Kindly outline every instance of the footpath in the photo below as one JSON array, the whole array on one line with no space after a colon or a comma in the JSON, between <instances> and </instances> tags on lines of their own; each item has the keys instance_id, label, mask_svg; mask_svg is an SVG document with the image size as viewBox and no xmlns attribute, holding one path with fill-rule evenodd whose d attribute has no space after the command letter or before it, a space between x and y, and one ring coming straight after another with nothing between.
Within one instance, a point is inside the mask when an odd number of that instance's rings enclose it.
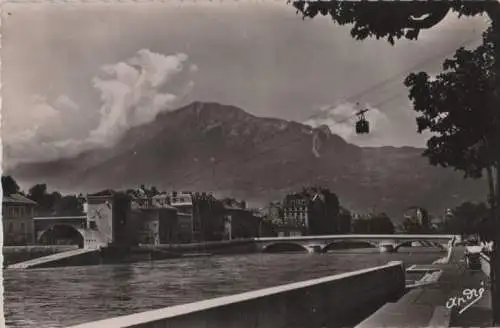
<instances>
[{"instance_id":1,"label":"footpath","mask_svg":"<svg viewBox=\"0 0 500 328\"><path fill-rule=\"evenodd\" d=\"M489 278L482 271L467 269L464 259L465 247L454 247L447 261L436 261L433 265L421 266L413 266L415 271L419 270L429 273L428 277L435 277L435 281L429 281L422 285L416 285L397 301L393 303L388 303L355 327L361 328L384 327L492 327L492 317L491 298L489 290ZM474 291L481 297L467 294ZM466 295L472 296L467 299Z\"/></svg>"}]
</instances>

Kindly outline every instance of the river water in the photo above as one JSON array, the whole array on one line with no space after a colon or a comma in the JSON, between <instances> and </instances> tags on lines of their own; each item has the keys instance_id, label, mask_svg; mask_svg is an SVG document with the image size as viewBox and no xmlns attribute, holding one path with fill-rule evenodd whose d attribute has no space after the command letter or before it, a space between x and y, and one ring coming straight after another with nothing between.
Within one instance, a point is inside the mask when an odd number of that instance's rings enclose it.
<instances>
[{"instance_id":1,"label":"river water","mask_svg":"<svg viewBox=\"0 0 500 328\"><path fill-rule=\"evenodd\" d=\"M409 250L401 250L397 253L379 253L377 249L364 250L360 249L322 254L251 254L234 256L215 256L200 258L191 258L129 264L25 270L25 271L4 270L4 299L5 315L7 327L23 328L48 327L61 327L185 303L309 279L381 265L393 260L403 260L405 265L428 263L444 255L435 249Z\"/></svg>"}]
</instances>

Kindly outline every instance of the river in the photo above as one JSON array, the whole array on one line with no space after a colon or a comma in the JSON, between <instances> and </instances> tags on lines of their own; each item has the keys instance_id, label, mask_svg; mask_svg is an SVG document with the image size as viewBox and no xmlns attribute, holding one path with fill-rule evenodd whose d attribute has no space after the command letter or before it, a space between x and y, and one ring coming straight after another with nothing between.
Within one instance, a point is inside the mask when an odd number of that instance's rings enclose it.
<instances>
[{"instance_id":1,"label":"river","mask_svg":"<svg viewBox=\"0 0 500 328\"><path fill-rule=\"evenodd\" d=\"M7 327L20 328L61 327L190 302L309 279L381 265L393 260L403 260L405 265L430 263L444 254L434 249L410 250L401 250L397 253L379 253L377 249L365 250L360 249L322 254L251 254L234 256L216 256L114 265L22 270L4 270L4 307Z\"/></svg>"}]
</instances>

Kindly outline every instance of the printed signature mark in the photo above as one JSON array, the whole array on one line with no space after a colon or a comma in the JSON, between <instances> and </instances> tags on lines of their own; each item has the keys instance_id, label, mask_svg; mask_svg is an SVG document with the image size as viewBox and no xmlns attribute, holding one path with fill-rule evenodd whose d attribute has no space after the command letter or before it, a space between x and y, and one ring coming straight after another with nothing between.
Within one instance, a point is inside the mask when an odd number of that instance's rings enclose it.
<instances>
[{"instance_id":1,"label":"printed signature mark","mask_svg":"<svg viewBox=\"0 0 500 328\"><path fill-rule=\"evenodd\" d=\"M471 306L481 299L484 294L485 290L484 286L484 282L481 281L481 287L478 289L464 289L462 292L462 296L457 296L449 298L446 303L446 307L449 309L457 308L461 308L458 313L461 314ZM464 306L462 305L467 304Z\"/></svg>"}]
</instances>

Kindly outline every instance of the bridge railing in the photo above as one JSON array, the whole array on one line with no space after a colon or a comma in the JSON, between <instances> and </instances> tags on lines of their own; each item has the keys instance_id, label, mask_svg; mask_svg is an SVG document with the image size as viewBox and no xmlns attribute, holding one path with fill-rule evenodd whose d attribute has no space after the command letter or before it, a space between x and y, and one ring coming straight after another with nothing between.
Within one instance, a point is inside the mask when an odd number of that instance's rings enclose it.
<instances>
[{"instance_id":1,"label":"bridge railing","mask_svg":"<svg viewBox=\"0 0 500 328\"><path fill-rule=\"evenodd\" d=\"M342 235L309 235L303 236L281 237L263 237L253 238L254 241L260 241L264 242L267 241L290 240L313 240L336 239L378 239L401 240L411 240L426 239L443 240L447 240L452 239L455 235L433 234L346 234Z\"/></svg>"}]
</instances>

